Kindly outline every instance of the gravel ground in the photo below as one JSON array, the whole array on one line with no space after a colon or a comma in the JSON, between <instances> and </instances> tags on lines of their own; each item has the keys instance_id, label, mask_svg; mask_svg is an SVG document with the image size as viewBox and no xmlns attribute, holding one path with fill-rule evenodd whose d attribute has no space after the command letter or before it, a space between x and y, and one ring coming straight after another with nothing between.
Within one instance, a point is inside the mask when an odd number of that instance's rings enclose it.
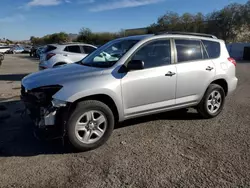
<instances>
[{"instance_id":1,"label":"gravel ground","mask_svg":"<svg viewBox=\"0 0 250 188\"><path fill-rule=\"evenodd\" d=\"M128 121L117 126L112 136L104 146L93 151L82 153L66 152L60 140L50 141L39 141L35 139L31 131L32 124L28 117L21 115L23 107L19 99L20 81L22 77L29 73L37 70L37 60L31 59L25 55L7 55L0 70L0 187L89 187L93 188L100 187L129 187L133 188L158 187L250 187L250 80L250 63L240 62L237 66L237 76L239 80L239 85L235 93L228 98L223 113L214 119L208 120L200 119L195 110L170 112Z\"/></svg>"}]
</instances>

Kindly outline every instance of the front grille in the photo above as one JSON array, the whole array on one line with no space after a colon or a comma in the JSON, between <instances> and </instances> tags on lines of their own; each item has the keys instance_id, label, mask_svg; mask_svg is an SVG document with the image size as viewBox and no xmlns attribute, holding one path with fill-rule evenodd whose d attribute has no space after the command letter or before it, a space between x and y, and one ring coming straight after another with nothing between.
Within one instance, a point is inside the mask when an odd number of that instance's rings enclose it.
<instances>
[{"instance_id":1,"label":"front grille","mask_svg":"<svg viewBox=\"0 0 250 188\"><path fill-rule=\"evenodd\" d=\"M37 98L33 95L26 91L25 87L22 84L21 87L21 98L23 102L25 105L26 109L30 110L29 111L29 114L32 120L36 120L39 117L40 113L40 107L37 102Z\"/></svg>"}]
</instances>

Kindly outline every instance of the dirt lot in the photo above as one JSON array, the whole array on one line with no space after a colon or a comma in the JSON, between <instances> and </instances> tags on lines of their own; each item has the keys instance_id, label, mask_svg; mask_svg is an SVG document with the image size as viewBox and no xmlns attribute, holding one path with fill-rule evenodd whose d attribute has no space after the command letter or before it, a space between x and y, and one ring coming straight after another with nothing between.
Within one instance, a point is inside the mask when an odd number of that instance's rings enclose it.
<instances>
[{"instance_id":1,"label":"dirt lot","mask_svg":"<svg viewBox=\"0 0 250 188\"><path fill-rule=\"evenodd\" d=\"M51 142L39 141L34 138L31 129L32 124L27 116L20 117L23 107L19 99L20 81L23 76L37 70L38 61L30 58L26 55L7 55L0 70L0 187L89 187L93 188L100 187L139 187L143 188L148 187L250 187L250 63L242 62L237 64L237 75L239 79L239 85L236 92L228 98L223 113L217 118L210 120L201 120L194 110L171 112L130 121L118 125L111 138L104 146L93 151L82 153L67 153L59 140Z\"/></svg>"}]
</instances>

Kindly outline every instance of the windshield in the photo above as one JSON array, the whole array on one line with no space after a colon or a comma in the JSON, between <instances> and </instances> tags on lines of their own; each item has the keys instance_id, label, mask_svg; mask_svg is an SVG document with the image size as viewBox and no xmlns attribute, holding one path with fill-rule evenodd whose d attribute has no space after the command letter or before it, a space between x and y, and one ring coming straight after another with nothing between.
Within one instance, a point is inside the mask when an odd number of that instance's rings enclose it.
<instances>
[{"instance_id":1,"label":"windshield","mask_svg":"<svg viewBox=\"0 0 250 188\"><path fill-rule=\"evenodd\" d=\"M99 48L88 56L82 60L82 64L86 66L99 67L107 68L112 66L122 58L128 50L132 48L139 40L116 40L108 43Z\"/></svg>"}]
</instances>

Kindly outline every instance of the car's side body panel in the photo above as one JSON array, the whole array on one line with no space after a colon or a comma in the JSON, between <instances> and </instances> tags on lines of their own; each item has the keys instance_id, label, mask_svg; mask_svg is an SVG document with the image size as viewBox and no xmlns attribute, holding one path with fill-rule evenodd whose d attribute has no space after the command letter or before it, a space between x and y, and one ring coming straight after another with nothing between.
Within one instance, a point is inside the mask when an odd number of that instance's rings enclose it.
<instances>
[{"instance_id":1,"label":"car's side body panel","mask_svg":"<svg viewBox=\"0 0 250 188\"><path fill-rule=\"evenodd\" d=\"M210 60L202 60L200 61L194 61L176 64L177 70L177 76L176 97L176 104L184 104L190 102L199 102L207 88L210 83L212 82L215 75L215 70L213 62ZM205 70L209 67L213 67L213 69L211 70Z\"/></svg>"},{"instance_id":2,"label":"car's side body panel","mask_svg":"<svg viewBox=\"0 0 250 188\"><path fill-rule=\"evenodd\" d=\"M147 69L129 72L123 77L121 81L122 93L122 98L124 105L124 112L125 116L129 116L134 114L147 112L152 110L164 108L169 106L173 106L175 103L176 76L177 75L169 76L165 75L170 71L176 73L176 65L165 65L167 66L156 67L158 68Z\"/></svg>"}]
</instances>

